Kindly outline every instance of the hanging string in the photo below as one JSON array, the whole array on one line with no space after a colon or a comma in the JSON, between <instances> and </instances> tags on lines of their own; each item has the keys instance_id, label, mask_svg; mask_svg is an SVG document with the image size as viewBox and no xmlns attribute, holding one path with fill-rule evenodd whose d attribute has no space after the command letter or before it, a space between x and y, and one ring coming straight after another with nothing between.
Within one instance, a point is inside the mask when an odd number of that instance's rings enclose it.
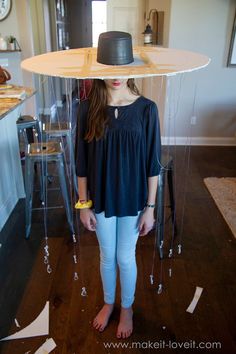
<instances>
[{"instance_id":1,"label":"hanging string","mask_svg":"<svg viewBox=\"0 0 236 354\"><path fill-rule=\"evenodd\" d=\"M50 256L48 240L47 214L48 204L48 193L47 182L48 170L47 161L46 150L41 149L41 179L42 183L40 187L40 189L41 195L43 199L42 202L43 214L44 236L44 264L46 265L46 269L49 274L52 272L52 268L50 264ZM46 90L47 84L48 82L47 77L43 77L43 80L40 74L39 76L39 81L38 85L40 90L41 95L41 99L44 95L44 91ZM41 136L43 137L44 132L45 128L45 124L43 121L43 112L44 114L43 110L42 113L39 117L41 130L42 131ZM46 100L42 99L43 105L40 107L45 108L45 101ZM47 144L48 142L47 135L45 143ZM39 144L38 142L38 146L37 150L40 151ZM41 190L42 187L42 192Z\"/></svg>"},{"instance_id":2,"label":"hanging string","mask_svg":"<svg viewBox=\"0 0 236 354\"><path fill-rule=\"evenodd\" d=\"M155 265L156 253L158 252L158 248L162 249L163 245L163 244L162 240L160 246L158 243L158 223L159 225L158 218L158 214L156 214L156 221L155 234L153 248L152 264L151 269L151 274L149 275L150 283L152 286L154 283L154 269ZM163 265L163 261L164 260L160 259L160 265L159 274L158 279L159 277L158 293L159 295L162 291ZM164 79L165 78L161 77L161 82L159 91L157 88L157 101L159 106L161 106L161 100L163 96L163 83ZM150 94L152 99L154 99L153 94L153 88L154 86L153 77L151 77L150 88ZM163 162L159 161L159 164L162 168L162 163ZM159 79L158 81L156 77L157 84L159 84ZM161 121L161 117L159 117L160 119Z\"/></svg>"},{"instance_id":3,"label":"hanging string","mask_svg":"<svg viewBox=\"0 0 236 354\"><path fill-rule=\"evenodd\" d=\"M158 284L157 289L157 294L160 295L163 291L164 287L163 289L164 278L163 265L163 259L161 259L160 262L160 275Z\"/></svg>"},{"instance_id":4,"label":"hanging string","mask_svg":"<svg viewBox=\"0 0 236 354\"><path fill-rule=\"evenodd\" d=\"M181 91L182 87L183 75L177 81L176 77L167 78L167 95L166 99L167 115L168 119L167 124L164 124L167 147L167 161L171 160L170 159L171 151L171 145L174 141L174 156L171 156L176 164L176 117L178 113L179 108ZM150 283L153 284L154 282L154 275L153 277L154 270L155 258L157 247L157 231L156 233L154 248L152 260L152 267L150 277ZM175 221L175 213L172 217L173 221L172 225L171 242L169 251L168 256L171 259L173 255L173 247L175 228L174 229ZM160 263L159 281L158 290L159 295L163 289L163 261L161 258ZM176 179L174 179L173 183L174 195L176 192ZM169 168L169 166L163 166L160 161L161 168L167 171ZM170 265L168 272L169 276L172 276L172 268ZM159 244L160 249L163 249L164 243L162 240L160 246ZM178 82L178 87L174 87L174 80ZM163 91L163 79L162 81L162 93ZM165 219L165 207L164 209L164 221ZM172 134L174 139L172 143ZM151 83L151 87L153 87L153 83ZM177 92L177 95L174 94Z\"/></svg>"},{"instance_id":5,"label":"hanging string","mask_svg":"<svg viewBox=\"0 0 236 354\"><path fill-rule=\"evenodd\" d=\"M78 280L79 278L77 270L78 264L81 271L80 273L81 277L81 281L82 285L81 296L87 296L86 288L84 285L84 275L83 270L84 268L82 264L81 240L79 234L79 219L78 212L75 212L75 219L76 229L78 234L77 238L75 232L72 236L73 244L73 260L75 268L74 275L74 280ZM73 105L72 100L72 84L67 79L65 84L66 90L66 96L67 100L66 104L67 110L67 115L69 119L70 129L70 138L73 142L72 131L72 113L73 115L72 109ZM72 164L75 163L71 148L70 155L70 176L72 180L72 174L76 171L72 170ZM74 192L71 204L72 210L73 215L74 213L74 206L77 201L77 196L74 190ZM77 82L78 92L78 96L77 100L80 105L80 84L81 83ZM86 93L85 85L84 90Z\"/></svg>"},{"instance_id":6,"label":"hanging string","mask_svg":"<svg viewBox=\"0 0 236 354\"><path fill-rule=\"evenodd\" d=\"M72 121L73 117L72 116L73 112L72 111L73 107L72 96L72 80L70 79L65 79L64 82L65 82L66 100L66 117L67 117L70 130L70 136L69 138L71 142L73 141L72 134ZM71 146L70 145L69 154L69 172L70 188L71 212L73 216L74 214L74 206L76 202L76 192L73 193L72 188L72 183L74 176L73 177L74 169L72 168L72 164L74 164L73 151L71 150L75 147ZM74 265L74 275L73 277L75 281L79 279L78 272L78 258L81 258L78 256L77 243L78 245L79 234L76 238L76 233L72 233L73 251L73 255L72 257ZM80 228L76 228L78 234Z\"/></svg>"},{"instance_id":7,"label":"hanging string","mask_svg":"<svg viewBox=\"0 0 236 354\"><path fill-rule=\"evenodd\" d=\"M69 195L71 212L72 218L74 213L74 206L76 198L76 193L73 189L74 171L72 167L74 163L73 153L72 122L73 117L72 116L73 112L72 99L72 79L62 79L61 84L65 89L65 110L63 116L63 108L62 111L62 116L60 117L59 113L57 108L54 121L56 117L56 124L58 128L61 133L59 137L62 148L65 165L66 178L68 182L69 190ZM72 231L73 253L72 258L74 266L74 271L73 280L79 280L78 271L78 260L77 241L76 232ZM51 81L51 93L53 98L53 102L56 102L56 93L54 84ZM66 129L65 135L67 139L65 141L63 133L63 129ZM51 123L50 121L49 132L51 129ZM65 124L66 128L63 128Z\"/></svg>"},{"instance_id":8,"label":"hanging string","mask_svg":"<svg viewBox=\"0 0 236 354\"><path fill-rule=\"evenodd\" d=\"M175 88L172 92L170 103L173 108L173 114L172 118L173 126L173 136L174 140L172 157L173 165L173 175L172 173L173 181L173 192L175 197L176 199L177 192L177 182L176 175L175 171L177 170L177 152L176 148L177 144L176 139L176 120L179 110L181 93L182 91L182 86L184 75L185 74L179 74L181 75L177 76L171 78L173 87L176 83ZM173 216L171 213L171 238L168 257L172 258L174 251L175 228L176 218L176 204L175 206L175 210ZM170 274L172 275L171 269L169 273ZM177 200L175 199L175 205Z\"/></svg>"},{"instance_id":9,"label":"hanging string","mask_svg":"<svg viewBox=\"0 0 236 354\"><path fill-rule=\"evenodd\" d=\"M186 195L187 183L189 179L190 169L190 158L191 154L192 136L192 126L191 117L195 116L196 102L197 89L198 85L198 81L195 81L193 97L192 110L192 114L190 118L189 127L189 132L186 143L187 145L186 153L187 157L187 168L185 169L184 180L183 200L182 207L181 220L180 224L179 241L177 248L178 250L178 254L181 254L182 250L182 244L184 225L185 210L186 200Z\"/></svg>"}]
</instances>

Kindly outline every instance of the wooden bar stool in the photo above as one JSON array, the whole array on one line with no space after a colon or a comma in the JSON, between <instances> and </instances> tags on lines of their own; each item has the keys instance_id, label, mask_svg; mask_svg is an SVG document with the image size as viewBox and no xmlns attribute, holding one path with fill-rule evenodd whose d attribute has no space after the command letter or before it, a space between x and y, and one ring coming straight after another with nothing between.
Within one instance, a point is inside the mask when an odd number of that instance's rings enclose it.
<instances>
[{"instance_id":1,"label":"wooden bar stool","mask_svg":"<svg viewBox=\"0 0 236 354\"><path fill-rule=\"evenodd\" d=\"M70 228L71 232L74 233L73 219L73 214L72 209L70 203L68 190L66 182L65 171L65 166L64 161L63 150L60 143L56 142L50 142L46 143L35 143L28 145L28 151L26 152L25 171L25 180L26 202L26 238L29 238L31 226L33 195L34 167L35 162L39 163L41 167L41 175L43 194L43 201L45 201L45 194L47 179L46 171L47 169L47 164L50 162L55 162L57 167L58 173L59 175L60 187L64 201L68 223Z\"/></svg>"},{"instance_id":2,"label":"wooden bar stool","mask_svg":"<svg viewBox=\"0 0 236 354\"><path fill-rule=\"evenodd\" d=\"M25 152L26 152L28 144L32 143L36 141L41 142L41 134L40 125L38 119L30 115L22 115L24 116L20 116L16 122L19 135L20 134L22 134L24 140L25 148Z\"/></svg>"},{"instance_id":3,"label":"wooden bar stool","mask_svg":"<svg viewBox=\"0 0 236 354\"><path fill-rule=\"evenodd\" d=\"M73 182L75 190L78 196L78 186L76 173L75 168L75 163L74 152L73 141L71 131L69 124L69 123L65 122L63 123L46 123L43 132L44 140L47 141L50 139L60 139L64 137L65 138L69 153L72 170Z\"/></svg>"}]
</instances>

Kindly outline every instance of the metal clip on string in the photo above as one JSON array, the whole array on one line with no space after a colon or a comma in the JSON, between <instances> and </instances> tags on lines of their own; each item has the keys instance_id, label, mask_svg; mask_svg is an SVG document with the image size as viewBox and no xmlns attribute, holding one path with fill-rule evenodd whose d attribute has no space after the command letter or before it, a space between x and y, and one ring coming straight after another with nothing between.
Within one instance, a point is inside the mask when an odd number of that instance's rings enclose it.
<instances>
[{"instance_id":1,"label":"metal clip on string","mask_svg":"<svg viewBox=\"0 0 236 354\"><path fill-rule=\"evenodd\" d=\"M182 245L180 244L178 244L178 254L181 254L182 252Z\"/></svg>"},{"instance_id":2,"label":"metal clip on string","mask_svg":"<svg viewBox=\"0 0 236 354\"><path fill-rule=\"evenodd\" d=\"M78 274L77 272L74 272L74 280L77 281L79 279Z\"/></svg>"},{"instance_id":3,"label":"metal clip on string","mask_svg":"<svg viewBox=\"0 0 236 354\"><path fill-rule=\"evenodd\" d=\"M82 287L81 294L81 296L85 297L86 295L87 297L87 292L85 287Z\"/></svg>"},{"instance_id":4,"label":"metal clip on string","mask_svg":"<svg viewBox=\"0 0 236 354\"><path fill-rule=\"evenodd\" d=\"M158 285L157 293L160 294L162 293L163 289L163 287L161 283Z\"/></svg>"}]
</instances>

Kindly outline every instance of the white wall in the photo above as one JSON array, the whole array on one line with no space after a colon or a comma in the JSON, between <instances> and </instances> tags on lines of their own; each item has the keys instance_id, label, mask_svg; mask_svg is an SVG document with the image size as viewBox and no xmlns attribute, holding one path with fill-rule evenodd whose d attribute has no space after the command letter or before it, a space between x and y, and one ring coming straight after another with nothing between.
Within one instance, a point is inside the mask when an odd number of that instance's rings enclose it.
<instances>
[{"instance_id":1,"label":"white wall","mask_svg":"<svg viewBox=\"0 0 236 354\"><path fill-rule=\"evenodd\" d=\"M46 39L46 34L44 30L45 25L44 20L45 11L47 16L48 0L12 0L12 9L7 19L0 23L0 33L4 36L14 35L19 43L22 50L20 59L23 60L51 49L49 43ZM50 96L48 93L47 81L40 93L40 98L37 94L37 104L38 110L36 107L36 96L26 101L22 108L24 109L22 113L33 114L33 115L44 108L45 112L46 113L50 112L51 104ZM11 83L28 87L38 88L39 84L39 75L34 76L34 75L21 69L19 60L17 70L21 74L17 76L15 74ZM16 68L12 68L12 72L15 72ZM8 53L9 56L12 56L12 53ZM11 73L11 69L9 66L9 70Z\"/></svg>"},{"instance_id":2,"label":"white wall","mask_svg":"<svg viewBox=\"0 0 236 354\"><path fill-rule=\"evenodd\" d=\"M189 50L202 53L208 55L212 60L210 64L207 68L194 73L185 74L181 84L179 77L174 84L178 91L181 85L180 102L175 132L177 137L189 136L189 119L193 113L197 115L197 123L193 128L192 135L199 138L195 140L207 143L236 143L235 132L236 134L236 68L230 68L226 66L227 59L235 9L236 5L234 0L172 0L171 11L169 41L169 47ZM178 98L177 94L172 92L171 98L175 103ZM193 112L193 108L194 96L196 101L195 112ZM175 81L171 78L171 84Z\"/></svg>"},{"instance_id":3,"label":"white wall","mask_svg":"<svg viewBox=\"0 0 236 354\"><path fill-rule=\"evenodd\" d=\"M165 111L166 91L166 77L155 77L153 78L147 78L143 79L142 92L145 96L151 99L157 103L158 107L159 115L161 129L161 133L162 137L165 133L164 128ZM168 45L169 30L170 18L170 6L171 0L146 0L146 18L147 18L151 9L155 9L158 11L164 11L164 18L163 39L163 47L167 47Z\"/></svg>"},{"instance_id":4,"label":"white wall","mask_svg":"<svg viewBox=\"0 0 236 354\"><path fill-rule=\"evenodd\" d=\"M164 13L164 19L163 38L163 46L166 47L168 46L169 36L170 15L171 1L172 0L146 0L146 14L148 17L149 12L151 9L155 9L158 11L163 11Z\"/></svg>"},{"instance_id":5,"label":"white wall","mask_svg":"<svg viewBox=\"0 0 236 354\"><path fill-rule=\"evenodd\" d=\"M20 61L24 59L33 55L33 48L30 12L29 11L29 0L12 0L12 7L11 11L9 15L4 21L0 22L0 33L4 36L8 36L12 35L16 38L19 43L22 50L20 53L20 57L18 62L14 68L9 67L9 71L14 73L18 70L18 75L13 75L11 83L18 85L21 85L29 87L34 87L33 75L21 70L20 65ZM22 107L24 113L31 114L35 114L35 99L31 98L25 102L25 103ZM6 53L10 60L14 53Z\"/></svg>"}]
</instances>

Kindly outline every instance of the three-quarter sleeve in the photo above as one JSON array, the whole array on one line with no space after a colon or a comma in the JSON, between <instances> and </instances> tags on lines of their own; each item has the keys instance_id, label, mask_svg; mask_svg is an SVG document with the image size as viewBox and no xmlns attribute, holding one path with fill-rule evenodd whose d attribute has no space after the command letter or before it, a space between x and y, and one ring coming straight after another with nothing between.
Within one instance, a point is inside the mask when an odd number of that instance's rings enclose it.
<instances>
[{"instance_id":1,"label":"three-quarter sleeve","mask_svg":"<svg viewBox=\"0 0 236 354\"><path fill-rule=\"evenodd\" d=\"M146 115L146 142L147 164L147 176L150 177L159 175L160 171L161 163L161 139L159 119L158 110L156 105L153 101L150 105Z\"/></svg>"},{"instance_id":2,"label":"three-quarter sleeve","mask_svg":"<svg viewBox=\"0 0 236 354\"><path fill-rule=\"evenodd\" d=\"M77 120L76 134L75 145L75 157L76 175L79 177L87 177L87 155L88 157L87 144L88 144L84 139L86 133L87 127L87 119L88 105L86 101L84 101L80 103Z\"/></svg>"}]
</instances>

